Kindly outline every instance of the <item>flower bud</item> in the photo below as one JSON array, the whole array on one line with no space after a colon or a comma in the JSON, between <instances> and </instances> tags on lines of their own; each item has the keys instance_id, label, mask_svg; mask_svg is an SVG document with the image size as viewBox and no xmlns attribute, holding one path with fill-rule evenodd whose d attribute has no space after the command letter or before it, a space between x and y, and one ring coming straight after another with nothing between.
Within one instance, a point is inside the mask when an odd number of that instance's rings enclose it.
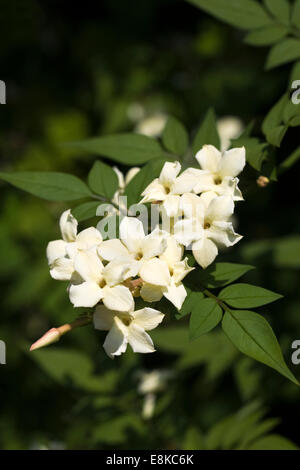
<instances>
[{"instance_id":1,"label":"flower bud","mask_svg":"<svg viewBox=\"0 0 300 470\"><path fill-rule=\"evenodd\" d=\"M44 347L56 342L60 340L61 335L57 328L52 328L41 337L41 338L31 345L30 350L31 351Z\"/></svg>"}]
</instances>

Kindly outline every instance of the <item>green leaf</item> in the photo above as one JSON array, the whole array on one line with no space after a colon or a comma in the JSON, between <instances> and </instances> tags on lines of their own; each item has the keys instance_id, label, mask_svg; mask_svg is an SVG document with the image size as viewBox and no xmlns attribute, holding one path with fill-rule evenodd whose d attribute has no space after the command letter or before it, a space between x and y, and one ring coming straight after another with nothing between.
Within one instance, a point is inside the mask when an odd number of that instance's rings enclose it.
<instances>
[{"instance_id":1,"label":"green leaf","mask_svg":"<svg viewBox=\"0 0 300 470\"><path fill-rule=\"evenodd\" d=\"M237 283L229 286L225 288L219 293L218 297L223 300L228 304L233 307L238 308L252 308L261 306L272 302L277 300L283 296L266 289L248 284L241 283Z\"/></svg>"},{"instance_id":2,"label":"green leaf","mask_svg":"<svg viewBox=\"0 0 300 470\"><path fill-rule=\"evenodd\" d=\"M243 353L273 368L299 386L297 380L288 368L283 358L281 350L274 333L268 322L260 315L250 311L244 310L235 310L237 311L225 312L223 317L222 326L225 333L235 346Z\"/></svg>"},{"instance_id":3,"label":"green leaf","mask_svg":"<svg viewBox=\"0 0 300 470\"><path fill-rule=\"evenodd\" d=\"M282 65L300 58L300 40L293 38L287 38L276 44L272 47L268 55L266 65L266 69L269 70L280 65Z\"/></svg>"},{"instance_id":4,"label":"green leaf","mask_svg":"<svg viewBox=\"0 0 300 470\"><path fill-rule=\"evenodd\" d=\"M300 22L300 0L295 0L294 3L292 10L291 18L291 22L298 28L299 28Z\"/></svg>"},{"instance_id":5,"label":"green leaf","mask_svg":"<svg viewBox=\"0 0 300 470\"><path fill-rule=\"evenodd\" d=\"M202 0L187 0L193 4L223 21L241 29L256 29L272 23L272 19L270 17L260 4L253 0Z\"/></svg>"},{"instance_id":6,"label":"green leaf","mask_svg":"<svg viewBox=\"0 0 300 470\"><path fill-rule=\"evenodd\" d=\"M81 204L71 210L73 215L77 220L79 222L83 221L96 216L96 212L97 208L101 203L101 201L92 201Z\"/></svg>"},{"instance_id":7,"label":"green leaf","mask_svg":"<svg viewBox=\"0 0 300 470\"><path fill-rule=\"evenodd\" d=\"M271 434L267 436L265 436L256 441L247 449L251 450L299 450L299 447L291 441L284 437L276 434Z\"/></svg>"},{"instance_id":8,"label":"green leaf","mask_svg":"<svg viewBox=\"0 0 300 470\"><path fill-rule=\"evenodd\" d=\"M281 23L288 26L290 23L290 15L291 13L290 4L288 0L264 0L264 3L266 7L273 16Z\"/></svg>"},{"instance_id":9,"label":"green leaf","mask_svg":"<svg viewBox=\"0 0 300 470\"><path fill-rule=\"evenodd\" d=\"M277 147L280 147L282 140L284 137L288 129L288 126L286 125L281 125L279 126L278 126L269 131L266 135L266 137L269 143Z\"/></svg>"},{"instance_id":10,"label":"green leaf","mask_svg":"<svg viewBox=\"0 0 300 470\"><path fill-rule=\"evenodd\" d=\"M175 315L177 320L183 317L192 312L193 308L197 305L197 303L203 299L204 299L204 295L202 292L198 291L196 292L192 291L188 291L187 297L186 298L183 304L181 309Z\"/></svg>"},{"instance_id":11,"label":"green leaf","mask_svg":"<svg viewBox=\"0 0 300 470\"><path fill-rule=\"evenodd\" d=\"M91 392L110 392L113 388L117 377L115 372L108 372L97 376L92 373L93 365L91 359L81 352L74 350L54 347L52 350L51 348L37 351L30 353L30 357L37 362L44 371L52 378L62 385L66 385L70 379L75 386L82 388Z\"/></svg>"},{"instance_id":12,"label":"green leaf","mask_svg":"<svg viewBox=\"0 0 300 470\"><path fill-rule=\"evenodd\" d=\"M265 135L266 135L271 131L282 123L282 119L284 108L286 104L289 100L289 96L286 92L279 100L271 109L268 113L264 120L262 125L262 129Z\"/></svg>"},{"instance_id":13,"label":"green leaf","mask_svg":"<svg viewBox=\"0 0 300 470\"><path fill-rule=\"evenodd\" d=\"M25 172L14 172L10 173L0 172L0 178L23 190L41 198L52 201L68 201L85 198L92 195L86 184L77 177L70 174L54 172Z\"/></svg>"},{"instance_id":14,"label":"green leaf","mask_svg":"<svg viewBox=\"0 0 300 470\"><path fill-rule=\"evenodd\" d=\"M200 430L193 426L192 426L188 428L184 437L183 446L183 450L203 450L205 449L204 442L204 438L203 434Z\"/></svg>"},{"instance_id":15,"label":"green leaf","mask_svg":"<svg viewBox=\"0 0 300 470\"><path fill-rule=\"evenodd\" d=\"M231 283L242 276L246 273L254 268L253 266L234 263L214 263L204 270L198 271L192 274L197 282L198 281L206 287L211 288L221 287Z\"/></svg>"},{"instance_id":16,"label":"green leaf","mask_svg":"<svg viewBox=\"0 0 300 470\"><path fill-rule=\"evenodd\" d=\"M205 298L207 299L200 300L194 308L193 308L190 321L190 339L195 339L202 335L207 333L218 325L222 318L222 310L215 300L210 298Z\"/></svg>"},{"instance_id":17,"label":"green leaf","mask_svg":"<svg viewBox=\"0 0 300 470\"><path fill-rule=\"evenodd\" d=\"M249 164L255 169L259 171L261 168L262 163L266 157L264 151L268 144L264 142L260 142L258 138L252 137L241 137L236 139L232 140L232 146L236 147L239 146L244 146L246 150L246 159Z\"/></svg>"},{"instance_id":18,"label":"green leaf","mask_svg":"<svg viewBox=\"0 0 300 470\"><path fill-rule=\"evenodd\" d=\"M93 138L75 142L70 142L65 145L86 151L91 154L95 154L103 156L126 165L140 165L148 161L156 158L160 158L164 156L164 152L159 143L154 139L143 135L137 134L124 133Z\"/></svg>"},{"instance_id":19,"label":"green leaf","mask_svg":"<svg viewBox=\"0 0 300 470\"><path fill-rule=\"evenodd\" d=\"M169 117L168 119L162 135L162 141L166 149L175 155L182 156L186 151L189 143L188 134L184 126L180 121L173 117Z\"/></svg>"},{"instance_id":20,"label":"green leaf","mask_svg":"<svg viewBox=\"0 0 300 470\"><path fill-rule=\"evenodd\" d=\"M279 41L283 38L288 34L289 30L286 26L282 25L276 25L274 24L258 30L251 31L245 36L244 40L247 44L255 46L265 46L273 44Z\"/></svg>"},{"instance_id":21,"label":"green leaf","mask_svg":"<svg viewBox=\"0 0 300 470\"><path fill-rule=\"evenodd\" d=\"M129 208L133 204L138 203L142 198L141 194L148 185L154 179L159 175L164 164L166 160L164 159L158 159L149 162L134 176L125 189L124 195L128 197L127 203Z\"/></svg>"},{"instance_id":22,"label":"green leaf","mask_svg":"<svg viewBox=\"0 0 300 470\"><path fill-rule=\"evenodd\" d=\"M99 195L105 196L109 199L113 199L112 198L118 188L118 178L114 170L108 165L100 161L96 161L93 166L89 173L88 178L88 183L93 192Z\"/></svg>"},{"instance_id":23,"label":"green leaf","mask_svg":"<svg viewBox=\"0 0 300 470\"><path fill-rule=\"evenodd\" d=\"M215 113L213 109L209 109L193 141L192 148L194 153L198 152L202 147L203 145L207 145L209 144L213 145L218 148L220 147L220 139L217 130Z\"/></svg>"}]
</instances>

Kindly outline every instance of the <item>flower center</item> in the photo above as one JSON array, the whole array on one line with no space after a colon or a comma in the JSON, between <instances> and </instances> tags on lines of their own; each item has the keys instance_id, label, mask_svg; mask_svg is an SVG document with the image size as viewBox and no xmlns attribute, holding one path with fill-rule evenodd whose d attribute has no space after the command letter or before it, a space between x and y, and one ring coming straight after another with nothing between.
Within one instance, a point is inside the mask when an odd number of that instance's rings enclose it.
<instances>
[{"instance_id":1,"label":"flower center","mask_svg":"<svg viewBox=\"0 0 300 470\"><path fill-rule=\"evenodd\" d=\"M204 224L204 229L209 229L211 227L211 223L209 221L205 221Z\"/></svg>"},{"instance_id":2,"label":"flower center","mask_svg":"<svg viewBox=\"0 0 300 470\"><path fill-rule=\"evenodd\" d=\"M106 286L106 282L105 279L102 279L99 283L99 287L102 288L104 288Z\"/></svg>"},{"instance_id":3,"label":"flower center","mask_svg":"<svg viewBox=\"0 0 300 470\"><path fill-rule=\"evenodd\" d=\"M214 181L215 185L220 185L222 183L222 179L218 176L214 178Z\"/></svg>"},{"instance_id":4,"label":"flower center","mask_svg":"<svg viewBox=\"0 0 300 470\"><path fill-rule=\"evenodd\" d=\"M128 327L130 324L132 320L131 316L128 314L120 314L118 315L123 324Z\"/></svg>"}]
</instances>

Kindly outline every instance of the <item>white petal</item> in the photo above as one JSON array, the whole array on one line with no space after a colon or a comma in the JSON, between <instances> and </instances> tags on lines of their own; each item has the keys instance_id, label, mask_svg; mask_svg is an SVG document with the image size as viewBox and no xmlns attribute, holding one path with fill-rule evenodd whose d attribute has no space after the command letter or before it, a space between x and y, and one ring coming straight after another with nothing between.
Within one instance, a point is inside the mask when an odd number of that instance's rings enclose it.
<instances>
[{"instance_id":1,"label":"white petal","mask_svg":"<svg viewBox=\"0 0 300 470\"><path fill-rule=\"evenodd\" d=\"M217 191L219 191L220 196L221 195L228 195L232 197L234 201L238 201L243 200L243 197L241 192L238 186L239 179L226 176L223 179L222 184L218 186Z\"/></svg>"},{"instance_id":2,"label":"white petal","mask_svg":"<svg viewBox=\"0 0 300 470\"><path fill-rule=\"evenodd\" d=\"M138 325L145 330L151 330L157 327L162 321L164 317L164 314L157 310L150 308L146 307L133 313L134 323Z\"/></svg>"},{"instance_id":3,"label":"white petal","mask_svg":"<svg viewBox=\"0 0 300 470\"><path fill-rule=\"evenodd\" d=\"M166 241L167 234L161 230L157 227L148 235L142 240L141 247L142 254L145 259L149 259L153 257L161 255L167 247L167 239Z\"/></svg>"},{"instance_id":4,"label":"white petal","mask_svg":"<svg viewBox=\"0 0 300 470\"><path fill-rule=\"evenodd\" d=\"M163 207L168 217L176 217L178 214L179 208L180 196L178 195L174 195L170 194L169 196L168 194L163 202Z\"/></svg>"},{"instance_id":5,"label":"white petal","mask_svg":"<svg viewBox=\"0 0 300 470\"><path fill-rule=\"evenodd\" d=\"M67 243L63 240L56 240L48 243L46 253L49 265L50 264L51 264L57 259L65 256Z\"/></svg>"},{"instance_id":6,"label":"white petal","mask_svg":"<svg viewBox=\"0 0 300 470\"><path fill-rule=\"evenodd\" d=\"M195 157L200 165L201 169L206 170L207 170L213 173L217 173L218 171L221 160L221 152L212 145L204 145L200 151L198 151Z\"/></svg>"},{"instance_id":7,"label":"white petal","mask_svg":"<svg viewBox=\"0 0 300 470\"><path fill-rule=\"evenodd\" d=\"M140 275L143 280L148 283L155 285L165 286L169 284L170 280L170 276L169 269L167 263L157 258L153 258L153 259L143 262L142 266L140 270Z\"/></svg>"},{"instance_id":8,"label":"white petal","mask_svg":"<svg viewBox=\"0 0 300 470\"><path fill-rule=\"evenodd\" d=\"M216 257L218 253L218 249L214 242L208 239L204 238L203 240L200 240L194 243L193 242L192 248L193 254L195 258L199 265L203 268L205 268L213 262Z\"/></svg>"},{"instance_id":9,"label":"white petal","mask_svg":"<svg viewBox=\"0 0 300 470\"><path fill-rule=\"evenodd\" d=\"M117 316L115 316L113 325L111 329L107 335L103 345L105 351L109 357L113 358L114 356L118 356L125 352L127 348L128 340L128 332L125 326Z\"/></svg>"},{"instance_id":10,"label":"white petal","mask_svg":"<svg viewBox=\"0 0 300 470\"><path fill-rule=\"evenodd\" d=\"M163 167L160 174L159 178L159 182L164 186L168 188L170 188L170 187L179 173L181 169L181 164L177 161L175 162L166 162Z\"/></svg>"},{"instance_id":11,"label":"white petal","mask_svg":"<svg viewBox=\"0 0 300 470\"><path fill-rule=\"evenodd\" d=\"M177 283L183 280L186 275L190 272L196 268L194 268L189 266L188 263L188 258L185 258L184 260L174 263L173 268L172 280L176 283Z\"/></svg>"},{"instance_id":12,"label":"white petal","mask_svg":"<svg viewBox=\"0 0 300 470\"><path fill-rule=\"evenodd\" d=\"M149 202L162 201L164 200L167 194L165 187L161 184L157 178L151 182L142 193L143 199L142 197L141 203Z\"/></svg>"},{"instance_id":13,"label":"white petal","mask_svg":"<svg viewBox=\"0 0 300 470\"><path fill-rule=\"evenodd\" d=\"M81 246L82 249L88 249L98 245L102 242L102 237L100 232L94 227L89 227L78 234L76 239L77 243Z\"/></svg>"},{"instance_id":14,"label":"white petal","mask_svg":"<svg viewBox=\"0 0 300 470\"><path fill-rule=\"evenodd\" d=\"M124 259L120 257L109 262L104 268L102 272L103 277L108 285L111 286L121 283L133 274L131 274L132 263L136 263L136 260L129 261L128 257ZM138 273L138 268L137 271Z\"/></svg>"},{"instance_id":15,"label":"white petal","mask_svg":"<svg viewBox=\"0 0 300 470\"><path fill-rule=\"evenodd\" d=\"M107 240L102 243L101 244L98 248L98 253L104 260L109 261L110 261L116 258L128 256L129 255L129 251L119 239L114 239L110 240Z\"/></svg>"},{"instance_id":16,"label":"white petal","mask_svg":"<svg viewBox=\"0 0 300 470\"><path fill-rule=\"evenodd\" d=\"M93 322L95 329L106 331L110 330L112 328L116 312L109 310L103 305L98 305L100 306L97 306L93 315Z\"/></svg>"},{"instance_id":17,"label":"white petal","mask_svg":"<svg viewBox=\"0 0 300 470\"><path fill-rule=\"evenodd\" d=\"M171 187L171 191L173 194L177 194L182 195L180 194L188 193L192 191L197 181L196 176L196 175L191 172L187 169L179 176L175 179ZM200 171L202 170L198 170L196 171Z\"/></svg>"},{"instance_id":18,"label":"white petal","mask_svg":"<svg viewBox=\"0 0 300 470\"><path fill-rule=\"evenodd\" d=\"M234 177L238 175L243 169L246 163L245 148L246 147L235 148L225 151L222 157L219 173L223 176L230 176Z\"/></svg>"},{"instance_id":19,"label":"white petal","mask_svg":"<svg viewBox=\"0 0 300 470\"><path fill-rule=\"evenodd\" d=\"M60 218L60 228L62 235L63 239L68 242L70 242L75 241L77 233L77 229L78 223L71 213L71 209L64 211Z\"/></svg>"},{"instance_id":20,"label":"white petal","mask_svg":"<svg viewBox=\"0 0 300 470\"><path fill-rule=\"evenodd\" d=\"M100 259L97 254L95 249L87 251L79 251L74 261L74 267L83 280L88 281L99 282L102 278L103 265Z\"/></svg>"},{"instance_id":21,"label":"white petal","mask_svg":"<svg viewBox=\"0 0 300 470\"><path fill-rule=\"evenodd\" d=\"M197 181L193 189L193 193L199 194L206 191L211 191L211 190L215 191L215 187L219 185L216 185L215 182L214 173L204 170L199 170L199 175L197 179Z\"/></svg>"},{"instance_id":22,"label":"white petal","mask_svg":"<svg viewBox=\"0 0 300 470\"><path fill-rule=\"evenodd\" d=\"M76 307L94 307L103 297L103 290L96 283L92 282L84 282L77 285L71 284L69 288L69 295L71 303Z\"/></svg>"},{"instance_id":23,"label":"white petal","mask_svg":"<svg viewBox=\"0 0 300 470\"><path fill-rule=\"evenodd\" d=\"M191 242L201 239L204 235L203 225L198 220L194 219L185 219L179 221L175 223L174 228L174 236L177 241L181 244L185 246L189 246Z\"/></svg>"},{"instance_id":24,"label":"white petal","mask_svg":"<svg viewBox=\"0 0 300 470\"><path fill-rule=\"evenodd\" d=\"M76 242L70 242L66 244L66 253L69 258L74 260L77 255L80 248L80 245Z\"/></svg>"},{"instance_id":25,"label":"white petal","mask_svg":"<svg viewBox=\"0 0 300 470\"><path fill-rule=\"evenodd\" d=\"M176 240L173 236L169 236L167 239L167 246L164 252L161 254L160 259L161 259L167 263L169 267L173 267L174 263L180 261L183 255L184 250L183 248Z\"/></svg>"},{"instance_id":26,"label":"white petal","mask_svg":"<svg viewBox=\"0 0 300 470\"><path fill-rule=\"evenodd\" d=\"M192 193L188 193L181 196L180 201L179 207L180 213L182 213L185 217L192 218L196 218L199 220L203 220L204 216L205 206L203 203L202 197L203 195L200 197Z\"/></svg>"},{"instance_id":27,"label":"white petal","mask_svg":"<svg viewBox=\"0 0 300 470\"><path fill-rule=\"evenodd\" d=\"M129 327L128 341L134 352L139 353L150 353L155 351L153 343L151 337L145 332L143 328L133 322L132 322Z\"/></svg>"},{"instance_id":28,"label":"white petal","mask_svg":"<svg viewBox=\"0 0 300 470\"><path fill-rule=\"evenodd\" d=\"M124 189L125 187L124 176L122 172L121 172L117 166L115 166L112 168L117 176L118 180L118 185L120 189Z\"/></svg>"},{"instance_id":29,"label":"white petal","mask_svg":"<svg viewBox=\"0 0 300 470\"><path fill-rule=\"evenodd\" d=\"M236 233L231 222L216 221L212 224L211 228L207 230L207 237L211 239L216 243L228 247L232 246L241 240L242 236Z\"/></svg>"},{"instance_id":30,"label":"white petal","mask_svg":"<svg viewBox=\"0 0 300 470\"><path fill-rule=\"evenodd\" d=\"M140 291L140 294L143 300L147 302L155 302L160 301L163 295L162 287L147 283L144 283Z\"/></svg>"},{"instance_id":31,"label":"white petal","mask_svg":"<svg viewBox=\"0 0 300 470\"><path fill-rule=\"evenodd\" d=\"M139 219L132 217L124 217L120 224L120 237L122 241L126 246L131 253L138 253L141 248L141 241L144 239L145 235L143 224Z\"/></svg>"},{"instance_id":32,"label":"white petal","mask_svg":"<svg viewBox=\"0 0 300 470\"><path fill-rule=\"evenodd\" d=\"M134 307L134 302L133 297L129 289L123 285L119 285L114 287L109 287L107 286L103 289L104 293L103 302L106 307L111 310L122 312L129 312L133 311Z\"/></svg>"},{"instance_id":33,"label":"white petal","mask_svg":"<svg viewBox=\"0 0 300 470\"><path fill-rule=\"evenodd\" d=\"M51 265L50 273L51 277L57 280L70 280L74 271L74 267L73 260L69 259L70 258L62 257L64 258L59 258L54 261Z\"/></svg>"},{"instance_id":34,"label":"white petal","mask_svg":"<svg viewBox=\"0 0 300 470\"><path fill-rule=\"evenodd\" d=\"M229 196L220 196L213 199L210 203L207 209L206 214L206 218L211 221L221 220L222 221L227 221L229 217L233 214L234 210L234 204L233 199Z\"/></svg>"},{"instance_id":35,"label":"white petal","mask_svg":"<svg viewBox=\"0 0 300 470\"><path fill-rule=\"evenodd\" d=\"M126 173L125 182L125 186L127 186L131 180L135 177L138 172L139 174L139 172L141 168L139 167L133 167Z\"/></svg>"},{"instance_id":36,"label":"white petal","mask_svg":"<svg viewBox=\"0 0 300 470\"><path fill-rule=\"evenodd\" d=\"M165 293L164 291L164 296L179 310L180 310L185 299L187 295L187 293L185 287L180 282L179 286L172 282L166 289Z\"/></svg>"}]
</instances>

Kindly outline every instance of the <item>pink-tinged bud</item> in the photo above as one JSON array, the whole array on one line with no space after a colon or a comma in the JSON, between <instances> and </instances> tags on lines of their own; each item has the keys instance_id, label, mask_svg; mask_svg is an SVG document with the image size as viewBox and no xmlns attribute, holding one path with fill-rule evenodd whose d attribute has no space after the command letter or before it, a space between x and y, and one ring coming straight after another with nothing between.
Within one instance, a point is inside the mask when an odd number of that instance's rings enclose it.
<instances>
[{"instance_id":1,"label":"pink-tinged bud","mask_svg":"<svg viewBox=\"0 0 300 470\"><path fill-rule=\"evenodd\" d=\"M53 328L48 331L48 332L44 334L41 338L31 345L30 350L31 351L47 346L58 341L59 341L61 334L58 330L57 328Z\"/></svg>"}]
</instances>

